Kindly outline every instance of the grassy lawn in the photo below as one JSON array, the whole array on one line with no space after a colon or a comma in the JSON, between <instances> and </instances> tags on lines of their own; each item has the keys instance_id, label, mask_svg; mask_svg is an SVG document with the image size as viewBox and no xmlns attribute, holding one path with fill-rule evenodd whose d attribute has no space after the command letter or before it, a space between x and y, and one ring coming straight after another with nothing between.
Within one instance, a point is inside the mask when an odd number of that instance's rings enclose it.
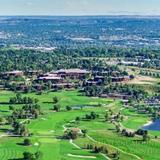
<instances>
[{"instance_id":1,"label":"grassy lawn","mask_svg":"<svg viewBox=\"0 0 160 160\"><path fill-rule=\"evenodd\" d=\"M148 123L147 122L151 120L148 116L147 118L147 115L143 114L139 114L133 111L131 111L128 109L124 109L123 111L122 109L122 114L126 116L127 118L128 119L124 119L126 120L122 122L122 125L127 128L136 130L140 128L144 125ZM160 132L158 131L149 131L149 133L152 137L156 136L160 136Z\"/></svg>"},{"instance_id":2,"label":"grassy lawn","mask_svg":"<svg viewBox=\"0 0 160 160\"><path fill-rule=\"evenodd\" d=\"M113 124L104 121L104 115L107 109L111 109L115 112L118 112L122 107L123 109L122 103L118 100L114 100L102 98L95 98L87 97L82 95L76 90L74 91L66 91L45 93L41 95L37 95L34 93L25 94L21 95L39 99L39 104L41 105L43 113L45 113L35 120L31 120L27 126L29 130L34 135L31 137L32 145L28 147L19 144L23 143L23 138L19 138L7 137L0 138L0 160L20 160L24 151L36 152L37 151L42 151L43 155L43 160L51 160L51 158L57 160L87 160L85 158L73 157L69 155L80 156L89 156L96 157L96 159L101 160L107 159L102 156L103 155L92 153L91 151L83 149L77 149L76 147L69 143L69 141L58 138L63 135L64 125L73 120L78 116L83 117L88 113L94 111L100 115L100 118L92 121L81 121L75 124L71 124L67 127L76 127L88 130L88 135L95 139L98 143L106 145L110 151L117 151L117 147L120 152L120 160L137 160L136 156L146 160L158 160L160 147L159 141L151 141L147 143L141 143L139 137L131 138L124 137L120 135L115 132L115 127ZM127 109L125 109L120 112L127 117L122 124L127 128L133 129L137 129L148 121L147 116L139 114L132 112ZM0 115L8 115L12 113L9 109L9 104L4 104L9 101L9 98L15 96L14 92L4 91L0 91ZM53 112L52 108L53 106L52 100L54 96L58 97L62 110L61 112ZM88 138L82 138L80 137L73 142L82 148L88 143L94 143ZM86 108L69 111L65 111L64 109L67 105L71 106L84 105L93 107ZM0 135L3 135L5 130L9 128L9 126L0 126ZM21 105L12 105L16 108L23 106ZM94 105L99 105L100 103L102 107L94 107ZM93 158L86 158L91 159Z\"/></svg>"},{"instance_id":3,"label":"grassy lawn","mask_svg":"<svg viewBox=\"0 0 160 160\"><path fill-rule=\"evenodd\" d=\"M128 109L124 109L123 111L122 109L122 114L126 116L126 117L125 121L122 122L123 126L127 127L125 128L135 129L135 130L140 128L150 120L151 119L146 116L148 115L140 114L135 113L137 112L131 111Z\"/></svg>"},{"instance_id":4,"label":"grassy lawn","mask_svg":"<svg viewBox=\"0 0 160 160\"><path fill-rule=\"evenodd\" d=\"M31 120L31 122L28 126L30 132L34 134L31 138L32 146L27 147L17 144L23 142L23 138L0 138L0 159L4 160L13 159L18 159L22 158L22 153L25 151L30 151L34 153L39 150L42 151L44 160L50 160L51 156L56 160L64 159L65 160L75 160L84 159L82 158L71 157L67 154L90 156L94 154L87 151L77 149L73 146L67 141L56 138L60 135L63 135L63 125L68 122L76 118L76 116L82 116L96 108L95 107L91 108L87 108L80 110L73 110L69 112L64 111L55 113L51 110L53 106L52 100L54 96L58 97L59 101L58 103L61 105L62 109L66 107L67 105L71 106L82 105L97 105L100 103L105 106L112 102L112 100L105 99L93 98L83 96L77 91L62 91L60 92L55 92L45 93L41 95L37 95L34 93L24 94L21 96L27 96L38 99L44 113L45 114L41 116L35 120ZM0 91L0 115L10 115L11 111L9 109L9 104L6 103L9 102L9 98L15 96L14 92L4 91ZM10 126L0 126L0 132L3 136L5 129L11 128ZM94 155L98 159L102 160L105 158L100 155ZM22 105L12 105L16 108L22 107ZM34 146L34 142L38 144L38 146ZM98 108L97 111L102 109Z\"/></svg>"},{"instance_id":5,"label":"grassy lawn","mask_svg":"<svg viewBox=\"0 0 160 160\"><path fill-rule=\"evenodd\" d=\"M22 97L25 96L33 98L37 98L39 100L39 104L40 104L43 110L49 110L52 108L53 104L53 97L58 97L59 101L58 103L63 107L69 106L84 105L98 105L99 103L103 104L107 104L106 105L113 101L112 99L98 98L94 97L96 98L88 97L84 96L76 90L72 91L68 91L62 90L64 91L55 92L51 92L43 93L42 95L38 95L34 93L22 94ZM15 96L15 93L8 91L0 91L0 103L2 107L2 109L8 110L8 105L2 104L9 102L9 98ZM4 107L7 106L6 108Z\"/></svg>"},{"instance_id":6,"label":"grassy lawn","mask_svg":"<svg viewBox=\"0 0 160 160\"><path fill-rule=\"evenodd\" d=\"M120 158L124 160L127 159L125 160L137 159L136 157L129 155L131 154L135 155L141 158L141 159L150 160L156 160L160 159L158 155L159 154L160 146L160 142L152 140L146 143L142 142L141 140L142 138L140 137L128 138L116 133L114 125L106 123L105 123L102 121L97 122L99 121L83 122L83 121L78 125L82 128L88 128L89 133L88 133L92 138L101 143L107 144L108 146L112 148L116 147L122 150L124 152L120 152Z\"/></svg>"}]
</instances>

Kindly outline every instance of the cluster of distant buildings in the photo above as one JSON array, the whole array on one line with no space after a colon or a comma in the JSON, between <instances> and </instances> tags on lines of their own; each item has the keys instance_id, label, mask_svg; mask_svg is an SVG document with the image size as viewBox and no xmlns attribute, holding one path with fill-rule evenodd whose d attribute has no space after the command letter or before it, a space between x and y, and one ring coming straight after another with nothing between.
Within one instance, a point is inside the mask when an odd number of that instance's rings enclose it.
<instances>
[{"instance_id":1,"label":"cluster of distant buildings","mask_svg":"<svg viewBox=\"0 0 160 160\"><path fill-rule=\"evenodd\" d=\"M120 61L118 64L122 65L131 66L143 66L147 61L148 63L151 62L151 59L143 57L144 56L137 56L134 58L128 58Z\"/></svg>"},{"instance_id":2,"label":"cluster of distant buildings","mask_svg":"<svg viewBox=\"0 0 160 160\"><path fill-rule=\"evenodd\" d=\"M42 84L50 84L52 89L57 88L74 88L76 85L76 83L74 83L74 80L81 80L85 79L85 76L90 74L90 72L86 70L80 69L63 69L55 71L54 71L47 73L43 73L42 71L32 70L24 72L22 71L12 71L0 73L0 78L3 80L10 80L11 77L17 78L22 77L24 77L29 80L32 81L32 85L35 89L39 90L43 89L42 86ZM27 85L23 83L24 84L19 84L19 85L18 89L22 90L26 89Z\"/></svg>"},{"instance_id":3,"label":"cluster of distant buildings","mask_svg":"<svg viewBox=\"0 0 160 160\"><path fill-rule=\"evenodd\" d=\"M49 73L46 73L38 75L36 79L34 81L39 84L44 83L50 83L53 89L54 88L72 88L76 87L76 82L75 84L74 80L81 80L81 81L86 78L84 77L90 74L90 72L89 71L81 69L60 69L62 70L53 71Z\"/></svg>"},{"instance_id":4,"label":"cluster of distant buildings","mask_svg":"<svg viewBox=\"0 0 160 160\"><path fill-rule=\"evenodd\" d=\"M105 74L101 74L101 76L97 73L93 71L88 71L84 69L80 69L76 68L74 69L61 69L56 71L52 71L48 73L43 73L42 71L34 70L24 71L26 72L20 71L12 71L0 73L0 78L3 80L9 80L11 76L12 77L16 78L20 77L24 77L25 79L29 79L29 81L31 81L33 87L37 90L41 90L44 88L42 88L44 84L51 85L49 86L53 89L64 88L76 88L79 82L83 82L85 79L85 85L91 86L94 85L98 85L102 84L105 80L106 77ZM119 82L131 80L129 76L116 76L114 77L110 77L112 82ZM27 85L24 83L20 84L18 89L23 90L27 88ZM92 78L87 78L90 77Z\"/></svg>"}]
</instances>

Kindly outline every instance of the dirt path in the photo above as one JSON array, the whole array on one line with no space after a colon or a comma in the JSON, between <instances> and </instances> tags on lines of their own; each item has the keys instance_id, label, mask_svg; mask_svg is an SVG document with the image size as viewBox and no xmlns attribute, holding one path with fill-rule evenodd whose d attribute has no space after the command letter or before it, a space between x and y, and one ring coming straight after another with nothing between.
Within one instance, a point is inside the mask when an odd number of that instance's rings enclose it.
<instances>
[{"instance_id":1,"label":"dirt path","mask_svg":"<svg viewBox=\"0 0 160 160\"><path fill-rule=\"evenodd\" d=\"M96 157L94 156L85 156L79 155L67 154L68 156L73 157L79 158L92 159L96 159Z\"/></svg>"},{"instance_id":2,"label":"dirt path","mask_svg":"<svg viewBox=\"0 0 160 160\"><path fill-rule=\"evenodd\" d=\"M109 158L109 157L102 153L100 153L102 156L108 160L113 160Z\"/></svg>"},{"instance_id":3,"label":"dirt path","mask_svg":"<svg viewBox=\"0 0 160 160\"><path fill-rule=\"evenodd\" d=\"M78 149L81 149L79 146L72 142L74 141L71 139L69 141L70 145L71 144Z\"/></svg>"},{"instance_id":4,"label":"dirt path","mask_svg":"<svg viewBox=\"0 0 160 160\"><path fill-rule=\"evenodd\" d=\"M62 126L64 133L67 129L65 126L65 125Z\"/></svg>"}]
</instances>

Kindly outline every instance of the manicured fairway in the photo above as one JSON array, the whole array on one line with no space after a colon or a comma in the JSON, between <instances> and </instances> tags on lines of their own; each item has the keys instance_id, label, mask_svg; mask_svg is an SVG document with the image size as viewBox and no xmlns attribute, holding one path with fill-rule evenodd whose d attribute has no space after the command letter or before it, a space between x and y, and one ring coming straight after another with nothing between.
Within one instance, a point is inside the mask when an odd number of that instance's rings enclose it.
<instances>
[{"instance_id":1,"label":"manicured fairway","mask_svg":"<svg viewBox=\"0 0 160 160\"><path fill-rule=\"evenodd\" d=\"M128 110L130 109L124 109L126 110L122 110L123 115L127 116L126 117L126 119L122 124L127 128L134 129L138 129L142 127L143 125L147 123L147 121L151 120L149 119L151 118L147 117L147 115L142 114L138 114L135 112Z\"/></svg>"},{"instance_id":2,"label":"manicured fairway","mask_svg":"<svg viewBox=\"0 0 160 160\"><path fill-rule=\"evenodd\" d=\"M124 160L126 159L137 159L133 156L130 156L130 154L136 155L142 159L149 160L155 159L156 160L160 159L158 155L159 155L160 146L160 142L158 141L151 140L150 142L146 143L139 141L140 139L141 141L141 137L129 138L122 136L116 133L114 129L115 127L111 124L105 124L102 122L93 121L91 122L82 122L78 125L83 128L84 128L84 125L87 128L89 128L89 136L90 136L97 141L102 143L109 144L122 150L126 153L125 154L121 154ZM128 155L128 158L127 157Z\"/></svg>"},{"instance_id":3,"label":"manicured fairway","mask_svg":"<svg viewBox=\"0 0 160 160\"><path fill-rule=\"evenodd\" d=\"M151 121L151 118L147 117L147 115L141 114L139 114L135 112L131 111L128 109L124 109L123 111L122 109L123 116L124 114L127 118L122 124L123 126L130 129L134 129L135 130L140 128L144 125L148 123L148 121ZM152 138L153 137L154 139L154 136L160 136L160 132L158 131L148 131Z\"/></svg>"},{"instance_id":4,"label":"manicured fairway","mask_svg":"<svg viewBox=\"0 0 160 160\"><path fill-rule=\"evenodd\" d=\"M67 105L71 106L84 105L97 105L100 103L104 105L108 105L112 100L103 99L95 98L91 98L83 96L77 91L63 91L61 92L55 92L45 93L41 95L36 95L35 93L25 94L21 96L27 96L38 99L44 113L44 115L39 117L40 118L36 120L32 120L28 127L33 136L30 138L33 144L29 148L18 144L23 142L23 138L0 138L1 145L0 146L0 159L4 160L21 158L24 151L30 151L34 153L39 150L43 152L43 160L49 160L53 159L58 160L62 159L67 160L75 160L73 159L79 160L84 158L72 157L68 156L68 154L78 155L85 156L94 156L98 159L103 160L104 158L103 156L91 153L87 151L77 149L73 146L67 141L62 141L57 137L63 135L63 125L69 121L75 119L76 116L82 116L94 109L91 108L79 110L75 110L68 112L64 111L57 113L51 110L53 106L52 102L53 96L57 96L59 100L59 104L60 104L63 110ZM8 115L12 113L9 109L8 105L9 98L15 96L14 92L5 91L1 91L0 98L0 105L1 103L0 112L1 115ZM10 128L9 126L0 126L1 135L3 135L4 130ZM23 106L21 105L12 105L16 108ZM39 144L36 146L34 144Z\"/></svg>"},{"instance_id":5,"label":"manicured fairway","mask_svg":"<svg viewBox=\"0 0 160 160\"><path fill-rule=\"evenodd\" d=\"M84 96L76 90L74 91L66 91L45 93L41 95L37 95L34 93L24 94L21 96L27 96L37 98L42 108L43 114L38 119L34 120L30 120L30 124L26 124L29 131L34 134L30 138L32 142L32 145L28 147L21 145L24 139L24 138L7 137L3 137L5 131L11 126L0 126L0 160L21 160L24 151L29 151L35 153L36 151L40 151L44 154L42 160L84 160L89 159L105 160L106 158L100 154L96 154L88 150L82 148L88 143L96 143L106 145L110 152L114 152L118 150L120 153L120 160L159 160L160 142L159 140L152 140L147 143L143 143L139 141L141 137L130 138L124 137L120 135L115 132L115 126L109 122L105 122L104 115L107 109L112 109L114 113L120 111L122 115L126 117L122 124L124 127L132 129L138 129L141 125L145 124L148 120L147 116L138 114L127 109L122 109L123 107L122 103L118 100L105 99L99 98L93 98ZM77 148L67 140L59 138L64 134L64 127L70 128L71 127L76 127L82 129L88 129L88 137L84 138L80 137L73 142L82 149ZM4 91L0 91L0 115L6 116L12 114L8 107L9 98L15 96L14 92ZM82 120L78 123L69 123L73 120L78 116L83 117L92 111L96 112L100 116L98 119L90 121L84 121ZM58 97L62 112L54 112L52 109L53 105L52 100L54 96ZM81 105L84 106L91 106L86 108L68 111L64 110L67 105L72 106L72 107ZM17 109L23 105L12 105Z\"/></svg>"}]
</instances>

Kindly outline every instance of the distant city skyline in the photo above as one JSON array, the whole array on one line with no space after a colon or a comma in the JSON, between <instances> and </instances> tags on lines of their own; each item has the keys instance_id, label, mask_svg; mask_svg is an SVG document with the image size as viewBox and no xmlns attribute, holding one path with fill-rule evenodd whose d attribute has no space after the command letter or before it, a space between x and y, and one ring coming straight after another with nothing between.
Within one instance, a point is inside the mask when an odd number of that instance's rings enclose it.
<instances>
[{"instance_id":1,"label":"distant city skyline","mask_svg":"<svg viewBox=\"0 0 160 160\"><path fill-rule=\"evenodd\" d=\"M56 15L54 16L61 15L160 15L160 0L0 0L0 15Z\"/></svg>"}]
</instances>

